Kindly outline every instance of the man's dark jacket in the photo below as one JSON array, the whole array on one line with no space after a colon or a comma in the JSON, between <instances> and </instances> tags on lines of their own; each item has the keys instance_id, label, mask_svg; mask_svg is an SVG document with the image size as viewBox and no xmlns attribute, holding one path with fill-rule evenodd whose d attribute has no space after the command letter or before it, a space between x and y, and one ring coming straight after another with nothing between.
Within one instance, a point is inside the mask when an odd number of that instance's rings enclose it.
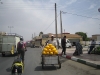
<instances>
[{"instance_id":1,"label":"man's dark jacket","mask_svg":"<svg viewBox=\"0 0 100 75\"><path fill-rule=\"evenodd\" d=\"M61 43L62 47L66 47L66 39L64 37L61 41Z\"/></svg>"}]
</instances>

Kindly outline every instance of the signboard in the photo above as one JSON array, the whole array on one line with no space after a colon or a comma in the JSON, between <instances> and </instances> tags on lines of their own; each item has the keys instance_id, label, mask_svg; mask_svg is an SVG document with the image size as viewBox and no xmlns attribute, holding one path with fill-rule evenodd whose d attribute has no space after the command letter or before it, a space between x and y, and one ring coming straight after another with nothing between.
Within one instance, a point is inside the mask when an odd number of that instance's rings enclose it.
<instances>
[{"instance_id":1,"label":"signboard","mask_svg":"<svg viewBox=\"0 0 100 75\"><path fill-rule=\"evenodd\" d=\"M49 38L49 35L48 34L44 34L43 33L42 38Z\"/></svg>"}]
</instances>

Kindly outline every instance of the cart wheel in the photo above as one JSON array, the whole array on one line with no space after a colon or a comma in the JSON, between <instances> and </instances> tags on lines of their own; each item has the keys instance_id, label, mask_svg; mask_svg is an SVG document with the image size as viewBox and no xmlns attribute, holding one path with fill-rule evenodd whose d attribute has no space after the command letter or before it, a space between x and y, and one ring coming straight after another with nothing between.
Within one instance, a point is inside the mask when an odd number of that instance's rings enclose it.
<instances>
[{"instance_id":1,"label":"cart wheel","mask_svg":"<svg viewBox=\"0 0 100 75\"><path fill-rule=\"evenodd\" d=\"M5 55L5 53L2 53L2 57L6 56Z\"/></svg>"},{"instance_id":2,"label":"cart wheel","mask_svg":"<svg viewBox=\"0 0 100 75\"><path fill-rule=\"evenodd\" d=\"M44 64L42 62L42 69L44 69Z\"/></svg>"},{"instance_id":3,"label":"cart wheel","mask_svg":"<svg viewBox=\"0 0 100 75\"><path fill-rule=\"evenodd\" d=\"M22 73L18 74L18 75L22 75L20 74Z\"/></svg>"},{"instance_id":4,"label":"cart wheel","mask_svg":"<svg viewBox=\"0 0 100 75\"><path fill-rule=\"evenodd\" d=\"M59 70L61 67L61 63L59 63L59 68L58 66Z\"/></svg>"}]
</instances>

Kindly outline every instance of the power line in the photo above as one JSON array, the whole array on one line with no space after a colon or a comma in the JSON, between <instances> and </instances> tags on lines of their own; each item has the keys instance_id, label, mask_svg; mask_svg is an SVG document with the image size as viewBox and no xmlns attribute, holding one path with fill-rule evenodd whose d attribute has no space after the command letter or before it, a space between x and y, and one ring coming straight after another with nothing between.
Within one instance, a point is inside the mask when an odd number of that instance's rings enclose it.
<instances>
[{"instance_id":1,"label":"power line","mask_svg":"<svg viewBox=\"0 0 100 75\"><path fill-rule=\"evenodd\" d=\"M54 22L55 22L55 18L54 20L44 31L45 32L53 23ZM57 17L60 15L59 13Z\"/></svg>"},{"instance_id":2,"label":"power line","mask_svg":"<svg viewBox=\"0 0 100 75\"><path fill-rule=\"evenodd\" d=\"M6 3L4 5L7 5L7 9L9 7L9 5L14 7L9 8L9 9L12 9L13 8L15 9L15 8L17 9L17 8L19 9L19 8L22 9L22 8L25 8L25 9L40 10L42 9L42 10L54 10L54 9L52 9L52 7L51 6L48 6L48 4L24 4L24 3L16 3L16 2L13 3L18 4L20 7L13 6L14 4L10 2ZM81 9L81 10L78 10L78 12L81 11L81 12L84 11L84 9L78 8L78 6L75 7L67 7L71 9L75 8L74 9ZM21 6L36 6L32 8L21 7ZM40 8L42 6L46 5L46 7L45 8ZM57 8L59 9L60 6L58 5L58 7ZM86 11L82 13L85 13L89 11ZM51 8L51 9L48 9L48 8ZM2 9L1 7L0 9ZM92 12L91 14L93 14ZM6 4L9 4L9 5ZM5 9L5 8L2 8ZM39 9L36 9L39 8ZM22 5L20 6L20 5ZM13 5L12 4L13 4ZM52 5L52 4L51 4ZM39 7L38 6L39 6Z\"/></svg>"},{"instance_id":3,"label":"power line","mask_svg":"<svg viewBox=\"0 0 100 75\"><path fill-rule=\"evenodd\" d=\"M80 15L67 12L65 12L65 13L78 16L89 18L94 19L100 20L99 18L95 18L87 16Z\"/></svg>"},{"instance_id":4,"label":"power line","mask_svg":"<svg viewBox=\"0 0 100 75\"><path fill-rule=\"evenodd\" d=\"M38 9L34 8L9 8L7 9L4 8L0 9L1 10L6 10L17 9L22 9L33 10L54 10L54 8L50 9L51 8L36 8Z\"/></svg>"}]
</instances>

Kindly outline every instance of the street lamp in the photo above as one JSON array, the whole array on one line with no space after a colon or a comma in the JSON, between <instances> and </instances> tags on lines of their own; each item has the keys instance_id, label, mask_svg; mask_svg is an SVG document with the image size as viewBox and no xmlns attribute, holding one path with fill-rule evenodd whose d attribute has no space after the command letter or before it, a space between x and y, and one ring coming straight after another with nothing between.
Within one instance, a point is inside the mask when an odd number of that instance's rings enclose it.
<instances>
[{"instance_id":1,"label":"street lamp","mask_svg":"<svg viewBox=\"0 0 100 75\"><path fill-rule=\"evenodd\" d=\"M62 39L62 34L63 30L62 25L62 13L65 14L67 12L60 11L60 20L61 32L61 37Z\"/></svg>"},{"instance_id":2,"label":"street lamp","mask_svg":"<svg viewBox=\"0 0 100 75\"><path fill-rule=\"evenodd\" d=\"M60 13L60 20L61 32L61 40L62 38L62 14L61 16L62 12L61 10Z\"/></svg>"},{"instance_id":3,"label":"street lamp","mask_svg":"<svg viewBox=\"0 0 100 75\"><path fill-rule=\"evenodd\" d=\"M11 32L11 28L15 28L12 26L8 26L9 29L10 27L10 34Z\"/></svg>"},{"instance_id":4,"label":"street lamp","mask_svg":"<svg viewBox=\"0 0 100 75\"><path fill-rule=\"evenodd\" d=\"M100 12L100 8L98 8L98 12Z\"/></svg>"},{"instance_id":5,"label":"street lamp","mask_svg":"<svg viewBox=\"0 0 100 75\"><path fill-rule=\"evenodd\" d=\"M86 41L87 38L86 36L85 41L85 45L86 47L86 43L87 39ZM87 32L85 33L86 35L87 36Z\"/></svg>"}]
</instances>

